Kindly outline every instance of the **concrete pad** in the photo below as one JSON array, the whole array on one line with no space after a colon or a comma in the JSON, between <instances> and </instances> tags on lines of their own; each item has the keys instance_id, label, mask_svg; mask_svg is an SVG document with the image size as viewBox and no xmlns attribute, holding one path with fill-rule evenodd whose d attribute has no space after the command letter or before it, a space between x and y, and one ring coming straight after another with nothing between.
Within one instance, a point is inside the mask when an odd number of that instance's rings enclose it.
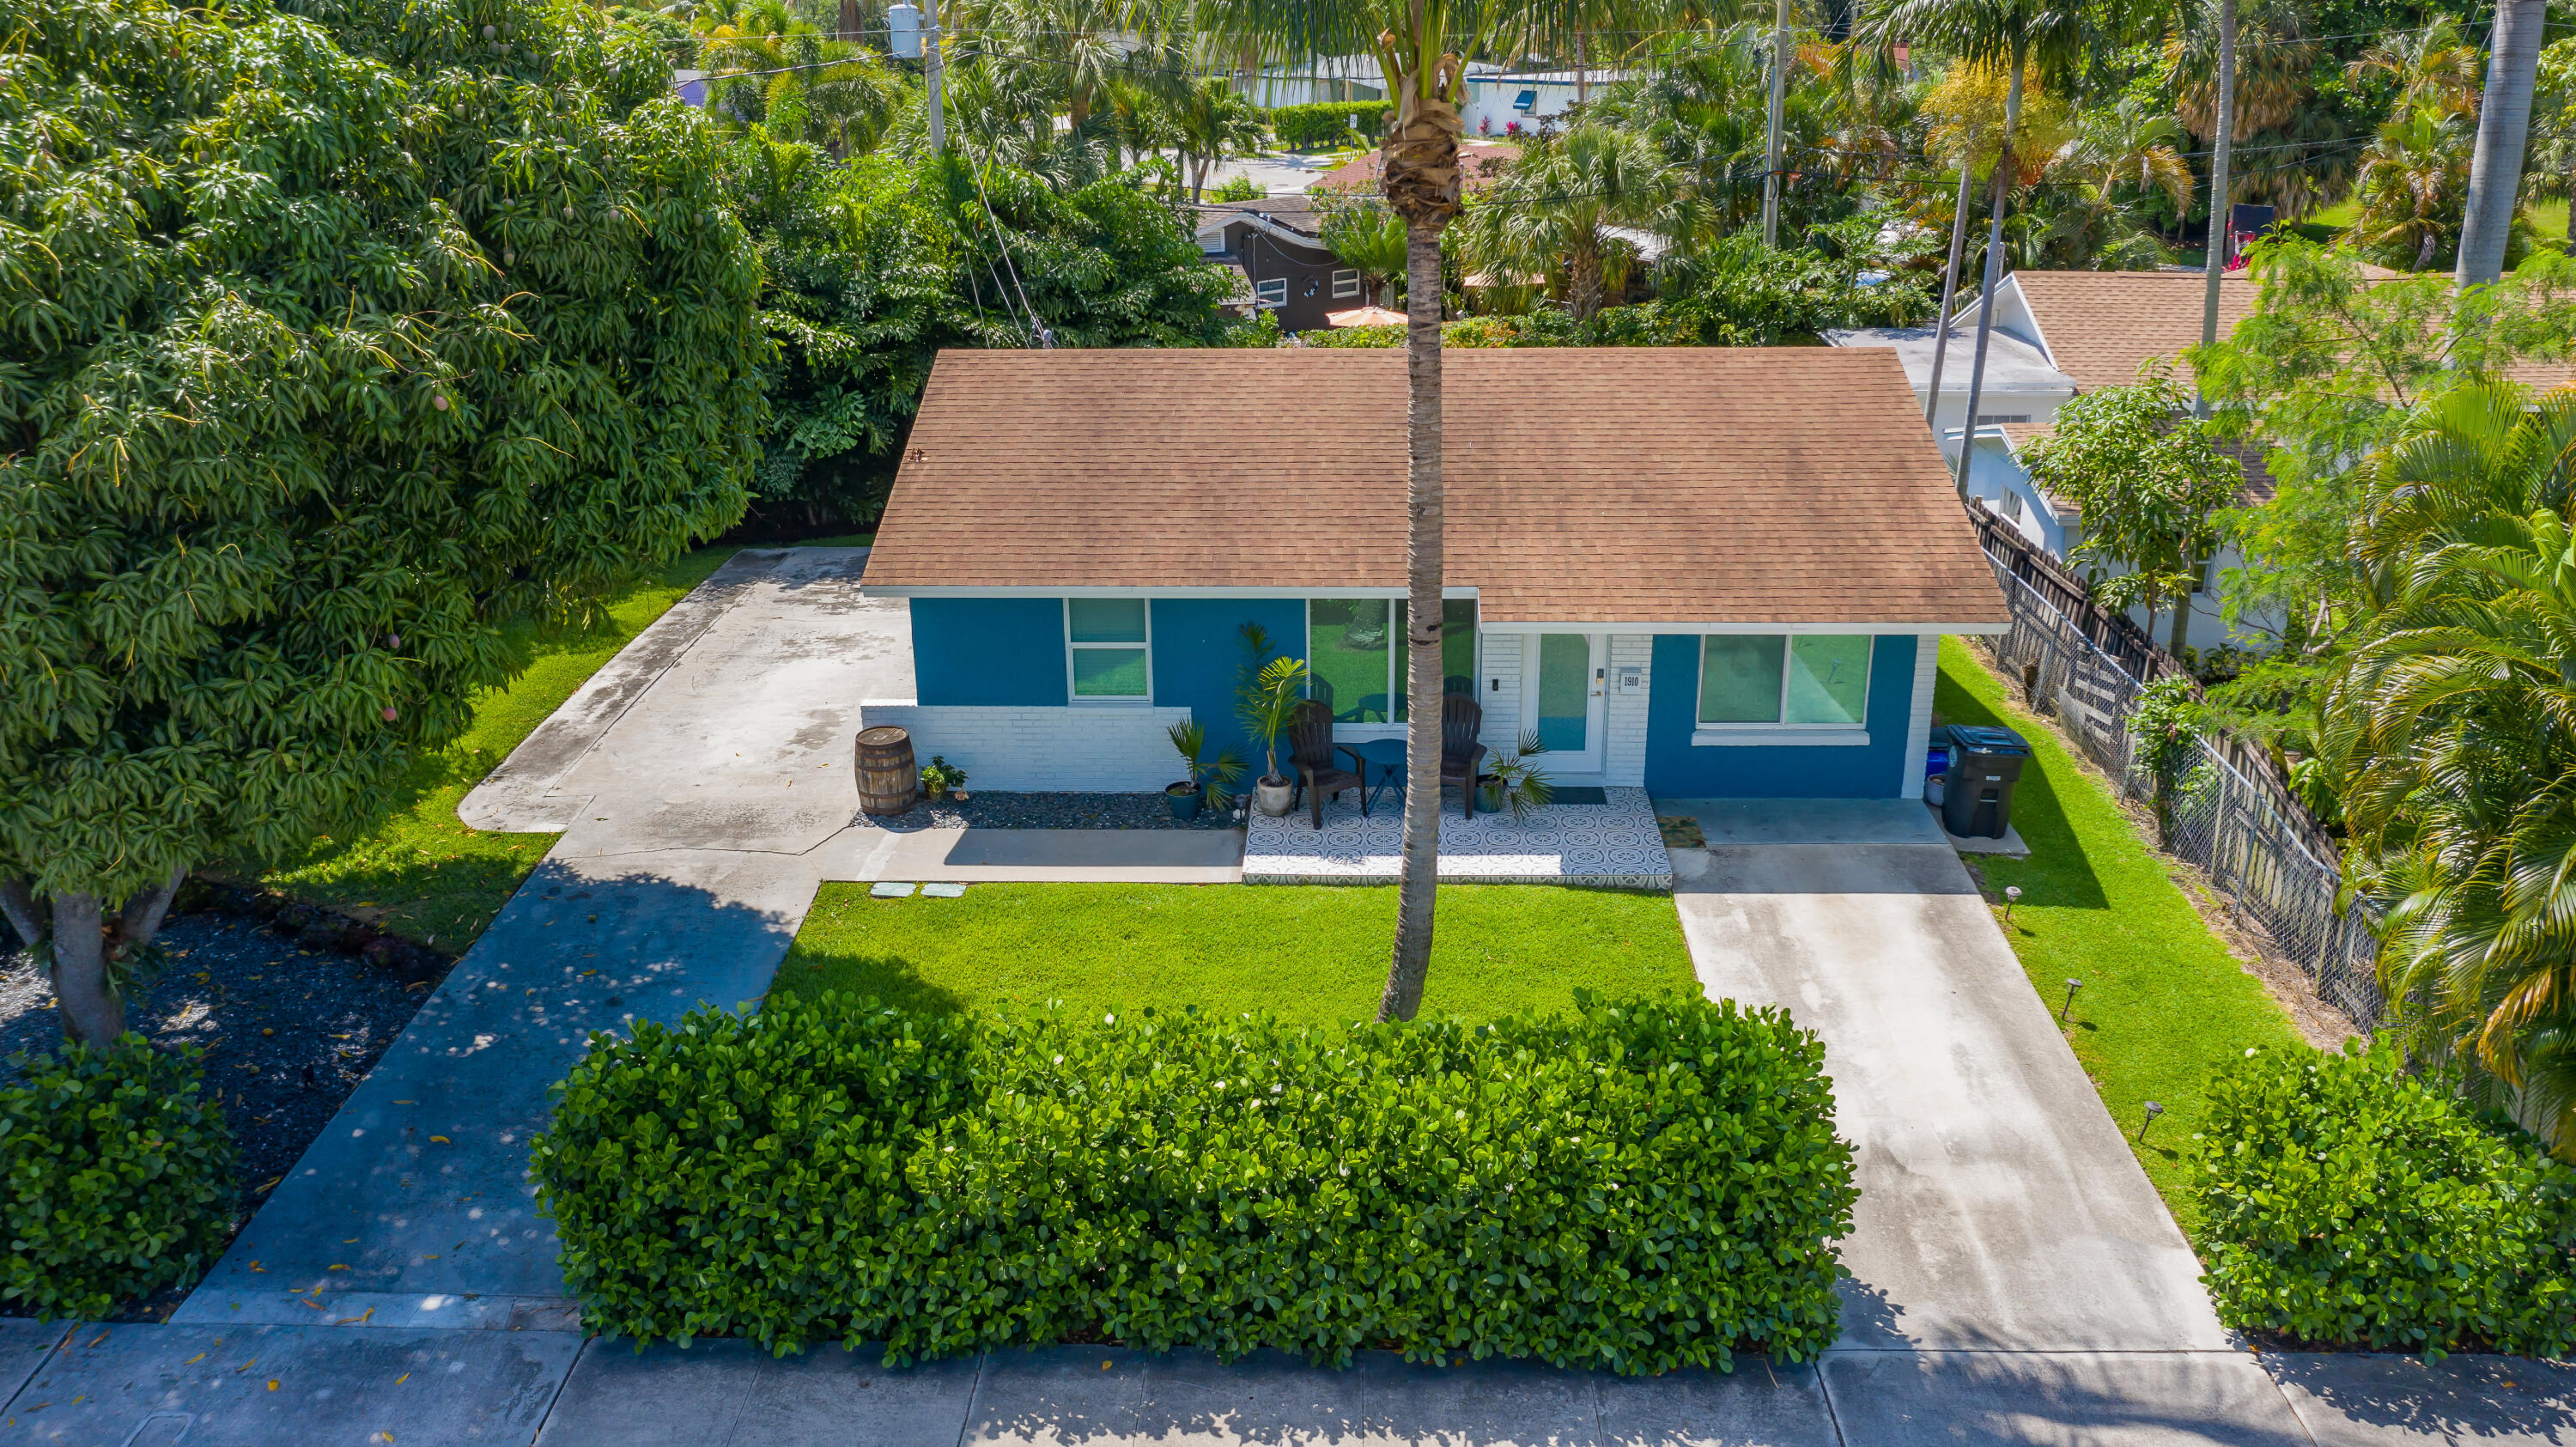
<instances>
[{"instance_id":1,"label":"concrete pad","mask_svg":"<svg viewBox=\"0 0 2576 1447\"><path fill-rule=\"evenodd\" d=\"M1825 1039L1840 1132L1855 1145L1859 1197L1853 1234L1840 1245L1846 1268L1844 1340L1849 1346L2138 1351L2224 1350L2231 1345L2197 1281L2201 1268L2038 998L1955 854L1940 846L1769 845L1709 849L1707 871L1682 883L1675 898L1699 977L1711 996L1781 1006Z\"/></svg>"},{"instance_id":2,"label":"concrete pad","mask_svg":"<svg viewBox=\"0 0 2576 1447\"><path fill-rule=\"evenodd\" d=\"M25 1384L77 1324L63 1321L41 1323L25 1318L0 1319L0 1402L6 1402Z\"/></svg>"},{"instance_id":3,"label":"concrete pad","mask_svg":"<svg viewBox=\"0 0 2576 1447\"><path fill-rule=\"evenodd\" d=\"M1675 1447L1840 1447L1815 1366L1769 1365L1757 1357L1739 1357L1732 1374L1686 1371L1648 1378L1600 1378L1600 1441L1607 1447L1646 1447L1650 1444L1671 1444Z\"/></svg>"},{"instance_id":4,"label":"concrete pad","mask_svg":"<svg viewBox=\"0 0 2576 1447\"><path fill-rule=\"evenodd\" d=\"M2318 1447L2428 1447L2432 1444L2495 1444L2500 1447L2576 1443L2576 1369L2564 1364L2497 1356L2453 1356L2429 1365L2414 1357L2371 1354L2266 1353L2261 1358Z\"/></svg>"},{"instance_id":5,"label":"concrete pad","mask_svg":"<svg viewBox=\"0 0 2576 1447\"><path fill-rule=\"evenodd\" d=\"M804 850L832 836L857 811L851 752L860 698L911 696L913 685L907 603L858 594L867 549L744 550L629 644L459 804L460 819L477 828L560 831L608 819L621 827L623 850L692 847Z\"/></svg>"},{"instance_id":6,"label":"concrete pad","mask_svg":"<svg viewBox=\"0 0 2576 1447\"><path fill-rule=\"evenodd\" d=\"M1916 801L1840 799L1724 799L1658 798L1653 806L1658 814L1690 816L1699 822L1708 847L1763 844L1926 844L1943 842L1944 833Z\"/></svg>"},{"instance_id":7,"label":"concrete pad","mask_svg":"<svg viewBox=\"0 0 2576 1447\"><path fill-rule=\"evenodd\" d=\"M1965 1444L2031 1444L2035 1447L2183 1447L2187 1444L2224 1444L2228 1447L2310 1447L2309 1438L2252 1355L2230 1352L2045 1354L2001 1352L1885 1352L1836 1350L1827 1354L1822 1367L1825 1390L1844 1441L1874 1447L1961 1447Z\"/></svg>"},{"instance_id":8,"label":"concrete pad","mask_svg":"<svg viewBox=\"0 0 2576 1447\"><path fill-rule=\"evenodd\" d=\"M1958 852L1965 854L1994 855L2016 858L2028 858L2030 850L2017 828L2008 822L2005 834L2001 837L1981 836L1960 836L1949 832L1938 808L1926 802L1925 808L1941 838Z\"/></svg>"},{"instance_id":9,"label":"concrete pad","mask_svg":"<svg viewBox=\"0 0 2576 1447\"><path fill-rule=\"evenodd\" d=\"M402 1447L444 1447L448 1444L522 1444L531 1441L582 1345L577 1335L533 1332L364 1331L273 1327L230 1328L129 1325L80 1328L0 1416L0 1444L80 1444L85 1447L271 1447L291 1443L398 1443Z\"/></svg>"},{"instance_id":10,"label":"concrete pad","mask_svg":"<svg viewBox=\"0 0 2576 1447\"><path fill-rule=\"evenodd\" d=\"M500 1327L559 1319L565 1296L551 1227L537 1217L525 1172L528 1140L548 1119L548 1090L586 1051L590 1032L620 1029L639 1017L671 1022L702 1002L733 1008L760 998L813 896L814 874L796 857L708 853L544 863L444 982L172 1320L219 1327L240 1320L321 1319L339 1301L384 1305L378 1316ZM321 1292L324 1314L284 1298ZM424 1315L404 1318L394 1308L404 1299ZM360 1303L327 1318L362 1314Z\"/></svg>"},{"instance_id":11,"label":"concrete pad","mask_svg":"<svg viewBox=\"0 0 2576 1447\"><path fill-rule=\"evenodd\" d=\"M811 1447L815 1444L865 1444L869 1447L957 1447L981 1361L963 1358L904 1369L887 1369L873 1347L854 1352L829 1344L779 1359L747 1340L703 1340L685 1348L659 1343L638 1354L629 1343L600 1340L591 1343L566 1382L537 1442L539 1447L649 1447L653 1443L681 1447Z\"/></svg>"},{"instance_id":12,"label":"concrete pad","mask_svg":"<svg viewBox=\"0 0 2576 1447\"><path fill-rule=\"evenodd\" d=\"M864 878L911 882L1114 882L1209 884L1238 882L1242 877L1243 835L1233 830L1132 829L1128 830L937 828L891 833L862 826L852 832L849 848L822 865L824 879ZM862 860L875 868L872 875L856 876L835 871L859 867ZM885 834L891 844L879 851L871 834Z\"/></svg>"}]
</instances>

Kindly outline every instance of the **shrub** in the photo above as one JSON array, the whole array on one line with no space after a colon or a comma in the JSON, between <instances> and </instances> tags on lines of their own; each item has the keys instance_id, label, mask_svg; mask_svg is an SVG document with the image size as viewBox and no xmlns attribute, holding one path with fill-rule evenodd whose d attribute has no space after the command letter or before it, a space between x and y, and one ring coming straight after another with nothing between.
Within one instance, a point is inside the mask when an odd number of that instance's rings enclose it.
<instances>
[{"instance_id":1,"label":"shrub","mask_svg":"<svg viewBox=\"0 0 2576 1447\"><path fill-rule=\"evenodd\" d=\"M1274 108L1267 112L1267 119L1279 144L1292 149L1330 148L1348 145L1356 138L1374 144L1381 137L1391 102L1373 101L1317 103Z\"/></svg>"},{"instance_id":2,"label":"shrub","mask_svg":"<svg viewBox=\"0 0 2576 1447\"><path fill-rule=\"evenodd\" d=\"M108 1047L68 1045L57 1055L18 1060L23 1078L0 1090L0 1165L6 1169L6 1255L0 1257L0 1298L35 1310L40 1319L103 1316L117 1304L165 1287L193 1283L225 1246L233 1201L234 1143L221 1112L204 1090L195 1047L167 1055L130 1033Z\"/></svg>"},{"instance_id":3,"label":"shrub","mask_svg":"<svg viewBox=\"0 0 2576 1447\"><path fill-rule=\"evenodd\" d=\"M2576 1292L2571 1292L2569 1249L2576 1240L2576 1172L2544 1156L2530 1138L2480 1125L2454 1095L2402 1074L2392 1053L2363 1054L2355 1047L2342 1056L2264 1051L2222 1072L2213 1083L2206 1131L2195 1137L2195 1177L2207 1217L2208 1286L2224 1323L2318 1342L2421 1351L2430 1358L2464 1346L2555 1358L2576 1344Z\"/></svg>"},{"instance_id":4,"label":"shrub","mask_svg":"<svg viewBox=\"0 0 2576 1447\"><path fill-rule=\"evenodd\" d=\"M630 1042L601 1038L560 1089L553 1125L534 1142L534 1174L590 1325L637 1338L744 1334L782 1352L823 1337L885 1341L895 1362L1073 1339L1210 1350L1227 1359L1272 1346L1340 1365L1361 1347L1390 1346L1418 1359L1503 1355L1635 1373L1731 1362L1738 1348L1805 1360L1835 1339L1839 1266L1829 1242L1848 1231L1855 1198L1849 1147L1833 1135L1821 1043L1780 1014L1678 996L1490 1024L1293 1030L1266 1019L1143 1014L1081 1024L1050 1016L953 1024L830 995L814 1005L782 1000L754 1020L703 1010L670 1030L643 1024Z\"/></svg>"}]
</instances>

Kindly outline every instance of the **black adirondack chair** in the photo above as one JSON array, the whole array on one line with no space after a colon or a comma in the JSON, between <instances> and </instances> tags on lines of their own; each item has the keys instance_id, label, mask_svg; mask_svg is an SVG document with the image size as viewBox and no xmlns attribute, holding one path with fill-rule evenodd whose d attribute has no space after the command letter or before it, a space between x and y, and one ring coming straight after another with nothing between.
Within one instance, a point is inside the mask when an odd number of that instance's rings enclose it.
<instances>
[{"instance_id":1,"label":"black adirondack chair","mask_svg":"<svg viewBox=\"0 0 2576 1447\"><path fill-rule=\"evenodd\" d=\"M1361 788L1364 816L1366 812L1366 794L1360 774L1340 765L1340 751L1332 737L1333 718L1330 703L1310 698L1301 704L1291 724L1292 758L1297 773L1299 796L1309 799L1311 825L1320 831L1322 801L1327 794L1337 797L1343 790Z\"/></svg>"}]
</instances>

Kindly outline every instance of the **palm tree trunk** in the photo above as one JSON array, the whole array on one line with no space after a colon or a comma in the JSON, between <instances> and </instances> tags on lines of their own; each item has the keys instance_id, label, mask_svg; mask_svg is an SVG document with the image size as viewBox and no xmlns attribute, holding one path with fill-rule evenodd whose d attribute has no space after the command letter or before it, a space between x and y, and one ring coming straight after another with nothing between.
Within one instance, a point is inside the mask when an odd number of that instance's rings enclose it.
<instances>
[{"instance_id":1,"label":"palm tree trunk","mask_svg":"<svg viewBox=\"0 0 2576 1447\"><path fill-rule=\"evenodd\" d=\"M2204 307L2202 345L2214 346L2217 340L2217 316L2232 220L2230 172L2236 77L2236 0L2221 0L2217 87L2210 186L2210 213L2204 249ZM2200 392L2195 401L2195 415L2205 419L2211 412L2206 392Z\"/></svg>"},{"instance_id":2,"label":"palm tree trunk","mask_svg":"<svg viewBox=\"0 0 2576 1447\"><path fill-rule=\"evenodd\" d=\"M1601 255L1595 245L1578 244L1568 257L1568 301L1575 320L1589 320L1602 306L1604 285Z\"/></svg>"},{"instance_id":3,"label":"palm tree trunk","mask_svg":"<svg viewBox=\"0 0 2576 1447\"><path fill-rule=\"evenodd\" d=\"M1419 1010L1433 937L1439 829L1443 678L1442 621L1443 554L1441 264L1439 220L1416 216L1407 220L1408 282L1407 380L1408 384L1408 684L1407 775L1402 834L1398 924L1390 971L1377 1015L1380 1021L1410 1021Z\"/></svg>"},{"instance_id":4,"label":"palm tree trunk","mask_svg":"<svg viewBox=\"0 0 2576 1447\"><path fill-rule=\"evenodd\" d=\"M1996 294L2000 286L2003 251L2001 235L2014 160L2013 145L2023 93L2024 44L2017 40L2013 46L2004 128L1993 177L1991 219L1980 295L1981 307L1955 482L1958 498L1966 500L1984 374L1993 323Z\"/></svg>"},{"instance_id":5,"label":"palm tree trunk","mask_svg":"<svg viewBox=\"0 0 2576 1447\"><path fill-rule=\"evenodd\" d=\"M1973 127L1967 136L1960 171L1959 188L1941 298L1936 321L1934 349L1924 411L1927 426L1937 429L1936 417L1946 354L1947 329L1954 311L1969 207L1972 200L1973 166L1976 137Z\"/></svg>"},{"instance_id":6,"label":"palm tree trunk","mask_svg":"<svg viewBox=\"0 0 2576 1447\"><path fill-rule=\"evenodd\" d=\"M2455 275L2456 286L2463 288L2493 283L2499 278L2519 197L2520 180L2545 19L2545 0L2499 0L2488 80L2480 116Z\"/></svg>"}]
</instances>

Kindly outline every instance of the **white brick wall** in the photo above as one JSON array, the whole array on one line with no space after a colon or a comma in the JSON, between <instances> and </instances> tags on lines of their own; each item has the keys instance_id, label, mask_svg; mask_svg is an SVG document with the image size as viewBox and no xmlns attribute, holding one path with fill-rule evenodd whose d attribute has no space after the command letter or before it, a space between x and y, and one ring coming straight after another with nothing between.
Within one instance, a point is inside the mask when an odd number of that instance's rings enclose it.
<instances>
[{"instance_id":1,"label":"white brick wall","mask_svg":"<svg viewBox=\"0 0 2576 1447\"><path fill-rule=\"evenodd\" d=\"M1653 684L1651 663L1653 638L1645 635L1613 635L1609 641L1605 734L1604 779L1609 786L1643 787L1645 768L1648 710ZM1633 695L1617 691L1622 667L1636 667L1644 672L1644 686Z\"/></svg>"},{"instance_id":2,"label":"white brick wall","mask_svg":"<svg viewBox=\"0 0 2576 1447\"><path fill-rule=\"evenodd\" d=\"M861 727L891 725L908 729L919 762L940 754L969 774L968 788L1014 791L1144 791L1158 789L1179 779L1183 767L1166 734L1169 725L1190 719L1190 709L1179 707L926 706L905 702L869 702L861 704Z\"/></svg>"},{"instance_id":3,"label":"white brick wall","mask_svg":"<svg viewBox=\"0 0 2576 1447\"><path fill-rule=\"evenodd\" d=\"M1523 689L1522 662L1525 635L1483 633L1479 640L1482 662L1477 698L1484 710L1479 738L1495 755L1517 748L1520 729L1520 710Z\"/></svg>"},{"instance_id":4,"label":"white brick wall","mask_svg":"<svg viewBox=\"0 0 2576 1447\"><path fill-rule=\"evenodd\" d=\"M1937 671L1940 637L1936 635L1919 635L1916 640L1917 652L1900 798L1923 798L1925 782L1924 761L1927 750Z\"/></svg>"}]
</instances>

